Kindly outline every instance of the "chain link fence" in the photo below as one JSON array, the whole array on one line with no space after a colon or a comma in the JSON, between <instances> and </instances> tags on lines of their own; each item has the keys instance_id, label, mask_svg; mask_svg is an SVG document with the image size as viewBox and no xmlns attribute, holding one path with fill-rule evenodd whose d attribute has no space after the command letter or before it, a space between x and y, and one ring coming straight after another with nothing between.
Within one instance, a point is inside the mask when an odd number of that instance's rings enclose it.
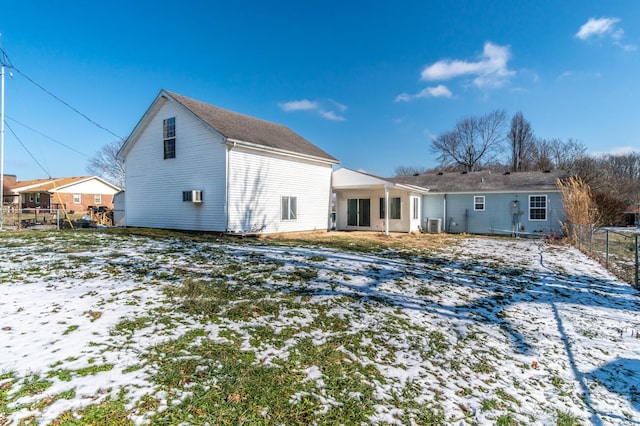
<instances>
[{"instance_id":1,"label":"chain link fence","mask_svg":"<svg viewBox=\"0 0 640 426\"><path fill-rule=\"evenodd\" d=\"M586 225L570 224L569 229L569 235L574 245L579 249L600 262L609 270L622 279L639 288L639 250L640 228L626 228L598 227Z\"/></svg>"}]
</instances>

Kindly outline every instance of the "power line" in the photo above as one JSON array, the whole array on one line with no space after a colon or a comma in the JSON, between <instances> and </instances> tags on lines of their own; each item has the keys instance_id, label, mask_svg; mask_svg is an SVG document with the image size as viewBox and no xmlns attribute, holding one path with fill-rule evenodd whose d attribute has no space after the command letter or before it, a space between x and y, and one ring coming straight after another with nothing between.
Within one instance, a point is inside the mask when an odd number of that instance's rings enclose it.
<instances>
[{"instance_id":1,"label":"power line","mask_svg":"<svg viewBox=\"0 0 640 426\"><path fill-rule=\"evenodd\" d=\"M35 81L13 65L5 51L0 47L0 51L2 54L2 63L6 66L11 68L30 82L55 99L97 127L109 133L114 136L120 140L124 140L125 139L116 134L107 128L99 124L77 109L51 92Z\"/></svg>"},{"instance_id":2,"label":"power line","mask_svg":"<svg viewBox=\"0 0 640 426\"><path fill-rule=\"evenodd\" d=\"M55 143L60 145L64 147L85 157L89 157L88 155L70 146L51 137L25 124L13 118L6 116L5 119L6 124L6 118L24 127L33 132L50 140Z\"/></svg>"},{"instance_id":3,"label":"power line","mask_svg":"<svg viewBox=\"0 0 640 426\"><path fill-rule=\"evenodd\" d=\"M51 174L49 172L34 156L20 139L15 132L11 127L5 120L5 124L10 131L14 136L18 142L24 149L31 158L36 162L49 178L51 178Z\"/></svg>"}]
</instances>

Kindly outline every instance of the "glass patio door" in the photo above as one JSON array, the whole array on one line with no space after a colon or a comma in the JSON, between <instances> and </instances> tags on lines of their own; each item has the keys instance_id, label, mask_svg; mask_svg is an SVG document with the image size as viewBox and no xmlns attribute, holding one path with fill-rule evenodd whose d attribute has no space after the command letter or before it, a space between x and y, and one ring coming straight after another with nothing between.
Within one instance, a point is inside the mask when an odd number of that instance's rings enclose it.
<instances>
[{"instance_id":1,"label":"glass patio door","mask_svg":"<svg viewBox=\"0 0 640 426\"><path fill-rule=\"evenodd\" d=\"M347 208L347 225L351 226L370 227L370 215L371 211L370 204L370 199L348 199Z\"/></svg>"}]
</instances>

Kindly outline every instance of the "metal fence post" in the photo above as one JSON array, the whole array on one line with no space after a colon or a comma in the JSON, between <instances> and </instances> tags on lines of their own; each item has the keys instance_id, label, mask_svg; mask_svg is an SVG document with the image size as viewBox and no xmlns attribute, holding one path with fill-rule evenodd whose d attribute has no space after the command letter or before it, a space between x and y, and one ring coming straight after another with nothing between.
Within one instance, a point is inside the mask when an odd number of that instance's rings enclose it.
<instances>
[{"instance_id":1,"label":"metal fence post","mask_svg":"<svg viewBox=\"0 0 640 426\"><path fill-rule=\"evenodd\" d=\"M638 235L637 232L634 236L635 248L634 253L635 251L635 287L639 289L639 284L638 280L639 280L638 274L639 270L639 266L638 247Z\"/></svg>"},{"instance_id":2,"label":"metal fence post","mask_svg":"<svg viewBox=\"0 0 640 426\"><path fill-rule=\"evenodd\" d=\"M606 261L605 259L606 268L609 269L609 231L608 229L604 231L606 232L605 236L606 246L606 252L605 250L606 256Z\"/></svg>"}]
</instances>

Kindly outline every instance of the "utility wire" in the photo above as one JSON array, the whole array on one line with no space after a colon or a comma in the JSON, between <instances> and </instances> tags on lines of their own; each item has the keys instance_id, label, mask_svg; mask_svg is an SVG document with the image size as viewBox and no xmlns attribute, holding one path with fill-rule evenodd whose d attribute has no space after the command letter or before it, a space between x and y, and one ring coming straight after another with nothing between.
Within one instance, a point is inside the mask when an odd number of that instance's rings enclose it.
<instances>
[{"instance_id":1,"label":"utility wire","mask_svg":"<svg viewBox=\"0 0 640 426\"><path fill-rule=\"evenodd\" d=\"M34 156L20 139L11 127L5 120L5 124L10 131L14 136L18 142L24 149L31 158L35 161L50 179L52 177L51 176L49 172Z\"/></svg>"},{"instance_id":2,"label":"utility wire","mask_svg":"<svg viewBox=\"0 0 640 426\"><path fill-rule=\"evenodd\" d=\"M76 113L84 118L88 121L93 124L97 127L109 133L114 136L120 140L124 140L125 139L116 134L107 128L99 124L77 109L51 92L35 81L13 65L5 51L0 47L0 51L2 54L2 61L3 65L11 68L21 75L30 82L55 99Z\"/></svg>"},{"instance_id":3,"label":"utility wire","mask_svg":"<svg viewBox=\"0 0 640 426\"><path fill-rule=\"evenodd\" d=\"M11 117L5 116L5 124L7 119L8 119L24 127L33 132L50 140L55 143L60 145L64 147L85 157L89 157L88 155L80 151L79 151L72 147L49 136Z\"/></svg>"}]
</instances>

